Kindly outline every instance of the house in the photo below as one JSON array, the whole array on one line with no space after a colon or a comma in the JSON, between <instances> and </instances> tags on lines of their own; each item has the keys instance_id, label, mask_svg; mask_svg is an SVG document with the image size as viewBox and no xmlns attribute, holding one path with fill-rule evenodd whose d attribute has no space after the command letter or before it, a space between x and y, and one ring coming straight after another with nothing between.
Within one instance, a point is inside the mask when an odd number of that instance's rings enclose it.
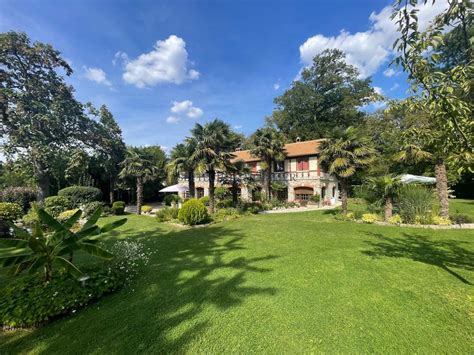
<instances>
[{"instance_id":1,"label":"house","mask_svg":"<svg viewBox=\"0 0 474 355\"><path fill-rule=\"evenodd\" d=\"M277 182L280 187L280 191L274 192L279 198L292 202L308 201L312 195L319 194L324 204L334 204L339 197L338 181L335 177L323 171L318 158L318 150L322 140L311 140L285 144L285 158L283 161L275 162L272 167L271 182ZM244 200L254 200L256 195L255 192L261 190L261 183L263 179L263 175L261 159L252 155L250 150L239 150L232 153L234 156L233 161L241 160L245 162L250 169L253 183L246 183L247 179L242 178L239 187L239 195ZM197 198L208 195L209 188L207 175L196 175L195 180L195 194ZM229 180L224 173L217 173L216 178L216 186L226 186L230 188ZM181 177L180 182L185 183L186 179Z\"/></svg>"}]
</instances>

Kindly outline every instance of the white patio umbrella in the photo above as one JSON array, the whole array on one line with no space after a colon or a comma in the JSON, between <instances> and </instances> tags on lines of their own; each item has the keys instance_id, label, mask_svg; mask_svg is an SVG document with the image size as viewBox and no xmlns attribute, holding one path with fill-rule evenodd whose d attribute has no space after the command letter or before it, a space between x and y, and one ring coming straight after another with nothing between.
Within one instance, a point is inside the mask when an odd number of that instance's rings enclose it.
<instances>
[{"instance_id":1,"label":"white patio umbrella","mask_svg":"<svg viewBox=\"0 0 474 355\"><path fill-rule=\"evenodd\" d=\"M179 184L175 184L164 188L159 191L160 192L170 192L168 193L177 192L185 192L189 191L189 188L187 186Z\"/></svg>"},{"instance_id":2,"label":"white patio umbrella","mask_svg":"<svg viewBox=\"0 0 474 355\"><path fill-rule=\"evenodd\" d=\"M400 176L400 180L401 182L406 184L413 183L434 184L436 183L436 179L432 177L428 177L415 175L408 174L404 174Z\"/></svg>"}]
</instances>

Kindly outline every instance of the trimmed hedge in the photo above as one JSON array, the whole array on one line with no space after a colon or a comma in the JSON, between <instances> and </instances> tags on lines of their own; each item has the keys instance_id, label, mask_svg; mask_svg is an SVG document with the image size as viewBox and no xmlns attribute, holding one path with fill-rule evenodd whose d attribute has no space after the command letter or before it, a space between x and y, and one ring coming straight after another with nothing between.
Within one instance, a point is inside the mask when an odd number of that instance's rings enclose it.
<instances>
[{"instance_id":1,"label":"trimmed hedge","mask_svg":"<svg viewBox=\"0 0 474 355\"><path fill-rule=\"evenodd\" d=\"M72 186L60 190L58 193L58 196L63 196L69 199L74 207L78 207L81 205L96 201L101 201L102 197L102 193L100 189L94 187L86 186Z\"/></svg>"},{"instance_id":2,"label":"trimmed hedge","mask_svg":"<svg viewBox=\"0 0 474 355\"><path fill-rule=\"evenodd\" d=\"M0 219L6 221L15 221L23 216L23 212L20 205L16 203L5 202L1 202L0 205Z\"/></svg>"},{"instance_id":3,"label":"trimmed hedge","mask_svg":"<svg viewBox=\"0 0 474 355\"><path fill-rule=\"evenodd\" d=\"M183 223L189 225L194 225L206 223L209 219L208 211L206 207L200 200L196 199L191 199L184 203L178 214L178 219Z\"/></svg>"},{"instance_id":4,"label":"trimmed hedge","mask_svg":"<svg viewBox=\"0 0 474 355\"><path fill-rule=\"evenodd\" d=\"M123 201L115 201L112 205L111 209L113 214L118 215L122 215L124 214L125 206L125 202Z\"/></svg>"},{"instance_id":5,"label":"trimmed hedge","mask_svg":"<svg viewBox=\"0 0 474 355\"><path fill-rule=\"evenodd\" d=\"M6 202L17 203L22 209L25 214L30 207L30 203L36 200L37 195L36 190L29 187L8 187L0 192L0 202Z\"/></svg>"},{"instance_id":6,"label":"trimmed hedge","mask_svg":"<svg viewBox=\"0 0 474 355\"><path fill-rule=\"evenodd\" d=\"M73 205L69 198L68 198L64 196L51 196L46 198L45 197L44 204L45 208L47 212L48 212L54 216L57 216L63 212L72 208L74 206Z\"/></svg>"}]
</instances>

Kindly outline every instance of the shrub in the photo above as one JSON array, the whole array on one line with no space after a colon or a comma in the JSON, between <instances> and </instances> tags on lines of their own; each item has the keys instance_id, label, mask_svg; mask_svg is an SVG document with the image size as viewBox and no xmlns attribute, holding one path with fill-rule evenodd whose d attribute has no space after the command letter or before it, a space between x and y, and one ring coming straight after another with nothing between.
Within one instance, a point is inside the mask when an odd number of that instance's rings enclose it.
<instances>
[{"instance_id":1,"label":"shrub","mask_svg":"<svg viewBox=\"0 0 474 355\"><path fill-rule=\"evenodd\" d=\"M15 221L23 216L23 211L20 205L16 203L6 202L1 202L0 205L0 219L6 221Z\"/></svg>"},{"instance_id":2,"label":"shrub","mask_svg":"<svg viewBox=\"0 0 474 355\"><path fill-rule=\"evenodd\" d=\"M370 224L375 222L380 221L380 217L376 214L368 213L362 215L362 220L364 223L368 223Z\"/></svg>"},{"instance_id":3,"label":"shrub","mask_svg":"<svg viewBox=\"0 0 474 355\"><path fill-rule=\"evenodd\" d=\"M67 221L67 220L75 214L80 209L73 209L71 210L67 210L61 213L57 216L58 221L63 222Z\"/></svg>"},{"instance_id":4,"label":"shrub","mask_svg":"<svg viewBox=\"0 0 474 355\"><path fill-rule=\"evenodd\" d=\"M353 212L349 212L344 216L349 220L355 220L355 213Z\"/></svg>"},{"instance_id":5,"label":"shrub","mask_svg":"<svg viewBox=\"0 0 474 355\"><path fill-rule=\"evenodd\" d=\"M191 199L185 203L179 211L178 215L178 219L183 223L189 225L194 225L201 224L207 222L209 218L206 206L200 201L196 199Z\"/></svg>"},{"instance_id":6,"label":"shrub","mask_svg":"<svg viewBox=\"0 0 474 355\"><path fill-rule=\"evenodd\" d=\"M241 203L240 201L238 208L243 212L248 212L253 214L257 214L263 210L264 209L261 203L257 202L248 202L242 201Z\"/></svg>"},{"instance_id":7,"label":"shrub","mask_svg":"<svg viewBox=\"0 0 474 355\"><path fill-rule=\"evenodd\" d=\"M8 187L0 192L0 202L6 202L17 203L22 209L25 214L28 210L31 202L35 201L37 196L36 190L28 187Z\"/></svg>"},{"instance_id":8,"label":"shrub","mask_svg":"<svg viewBox=\"0 0 474 355\"><path fill-rule=\"evenodd\" d=\"M81 205L95 201L100 201L102 197L101 190L97 188L88 186L71 186L58 191L58 195L66 197L71 201L73 207L78 207Z\"/></svg>"},{"instance_id":9,"label":"shrub","mask_svg":"<svg viewBox=\"0 0 474 355\"><path fill-rule=\"evenodd\" d=\"M432 223L436 225L451 225L452 223L452 222L449 218L437 216L433 216L432 219Z\"/></svg>"},{"instance_id":10,"label":"shrub","mask_svg":"<svg viewBox=\"0 0 474 355\"><path fill-rule=\"evenodd\" d=\"M7 328L14 328L36 326L47 322L63 315L69 314L118 288L122 282L119 274L114 270L109 269L87 273L87 280L81 282L67 274L60 275L46 284L36 275L31 275L14 281L0 293L0 326Z\"/></svg>"},{"instance_id":11,"label":"shrub","mask_svg":"<svg viewBox=\"0 0 474 355\"><path fill-rule=\"evenodd\" d=\"M217 202L216 207L220 209L223 209L233 207L233 200L231 199L225 199Z\"/></svg>"},{"instance_id":12,"label":"shrub","mask_svg":"<svg viewBox=\"0 0 474 355\"><path fill-rule=\"evenodd\" d=\"M433 201L433 194L428 188L418 185L409 184L401 187L398 201L399 213L405 223L423 223L430 220Z\"/></svg>"},{"instance_id":13,"label":"shrub","mask_svg":"<svg viewBox=\"0 0 474 355\"><path fill-rule=\"evenodd\" d=\"M403 222L401 216L397 214L393 215L393 216L389 218L387 222L391 224L395 224L398 225L402 223Z\"/></svg>"},{"instance_id":14,"label":"shrub","mask_svg":"<svg viewBox=\"0 0 474 355\"><path fill-rule=\"evenodd\" d=\"M164 222L173 220L178 218L178 215L179 209L175 208L165 207L166 208L159 209L156 213L156 217L159 222Z\"/></svg>"},{"instance_id":15,"label":"shrub","mask_svg":"<svg viewBox=\"0 0 474 355\"><path fill-rule=\"evenodd\" d=\"M419 215L415 216L415 219L414 224L419 225L426 225L431 224L433 223L432 216L431 214L427 214L425 215Z\"/></svg>"},{"instance_id":16,"label":"shrub","mask_svg":"<svg viewBox=\"0 0 474 355\"><path fill-rule=\"evenodd\" d=\"M57 216L63 212L70 209L74 207L74 206L68 198L64 196L51 196L46 198L45 197L44 204L46 211L51 214L54 216Z\"/></svg>"},{"instance_id":17,"label":"shrub","mask_svg":"<svg viewBox=\"0 0 474 355\"><path fill-rule=\"evenodd\" d=\"M220 201L227 199L230 197L230 193L229 189L223 186L219 186L215 188L214 193L216 199Z\"/></svg>"},{"instance_id":18,"label":"shrub","mask_svg":"<svg viewBox=\"0 0 474 355\"><path fill-rule=\"evenodd\" d=\"M225 209L220 209L212 216L214 221L218 222L237 218L242 215L241 211L239 209L235 208L223 208Z\"/></svg>"},{"instance_id":19,"label":"shrub","mask_svg":"<svg viewBox=\"0 0 474 355\"><path fill-rule=\"evenodd\" d=\"M176 203L177 203L181 200L179 196L176 194L169 194L164 197L164 202L166 206L171 206L173 202Z\"/></svg>"},{"instance_id":20,"label":"shrub","mask_svg":"<svg viewBox=\"0 0 474 355\"><path fill-rule=\"evenodd\" d=\"M103 203L98 201L94 201L94 202L87 203L82 206L83 215L87 217L91 216L98 208L102 208L103 207Z\"/></svg>"},{"instance_id":21,"label":"shrub","mask_svg":"<svg viewBox=\"0 0 474 355\"><path fill-rule=\"evenodd\" d=\"M143 205L141 208L141 210L143 213L147 213L147 214L151 212L153 208L151 206L147 205Z\"/></svg>"},{"instance_id":22,"label":"shrub","mask_svg":"<svg viewBox=\"0 0 474 355\"><path fill-rule=\"evenodd\" d=\"M319 203L321 200L321 196L319 194L315 194L310 197L310 201L314 203Z\"/></svg>"},{"instance_id":23,"label":"shrub","mask_svg":"<svg viewBox=\"0 0 474 355\"><path fill-rule=\"evenodd\" d=\"M473 223L473 219L468 215L464 214L454 214L450 216L450 219L453 223L458 224L462 224Z\"/></svg>"},{"instance_id":24,"label":"shrub","mask_svg":"<svg viewBox=\"0 0 474 355\"><path fill-rule=\"evenodd\" d=\"M112 205L111 210L112 208L112 213L115 215L122 215L124 214L125 206L125 202L123 201L115 201Z\"/></svg>"},{"instance_id":25,"label":"shrub","mask_svg":"<svg viewBox=\"0 0 474 355\"><path fill-rule=\"evenodd\" d=\"M199 199L205 206L209 206L209 202L210 200L209 196L204 196Z\"/></svg>"}]
</instances>

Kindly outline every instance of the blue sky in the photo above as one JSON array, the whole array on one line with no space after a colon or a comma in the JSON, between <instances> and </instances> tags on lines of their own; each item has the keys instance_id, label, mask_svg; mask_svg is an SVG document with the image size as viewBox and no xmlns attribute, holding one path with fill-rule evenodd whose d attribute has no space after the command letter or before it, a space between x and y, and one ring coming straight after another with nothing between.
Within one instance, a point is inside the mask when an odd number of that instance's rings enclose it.
<instances>
[{"instance_id":1,"label":"blue sky","mask_svg":"<svg viewBox=\"0 0 474 355\"><path fill-rule=\"evenodd\" d=\"M248 134L261 125L274 108L273 99L284 91L313 56L326 48L339 47L347 52L349 61L359 67L364 76L372 76L374 86L390 97L404 97L406 90L406 78L398 68L388 69L391 56L391 45L397 33L389 18L391 2L382 0L284 1L203 1L72 1L0 0L0 31L16 30L26 32L32 39L52 44L72 65L75 73L67 80L75 87L77 98L83 102L91 101L96 105L106 104L113 113L123 130L126 143L136 145L156 144L169 148L184 138L195 122L203 122L218 117L229 123L238 131ZM428 8L420 14L421 21L426 21L436 9Z\"/></svg>"}]
</instances>

